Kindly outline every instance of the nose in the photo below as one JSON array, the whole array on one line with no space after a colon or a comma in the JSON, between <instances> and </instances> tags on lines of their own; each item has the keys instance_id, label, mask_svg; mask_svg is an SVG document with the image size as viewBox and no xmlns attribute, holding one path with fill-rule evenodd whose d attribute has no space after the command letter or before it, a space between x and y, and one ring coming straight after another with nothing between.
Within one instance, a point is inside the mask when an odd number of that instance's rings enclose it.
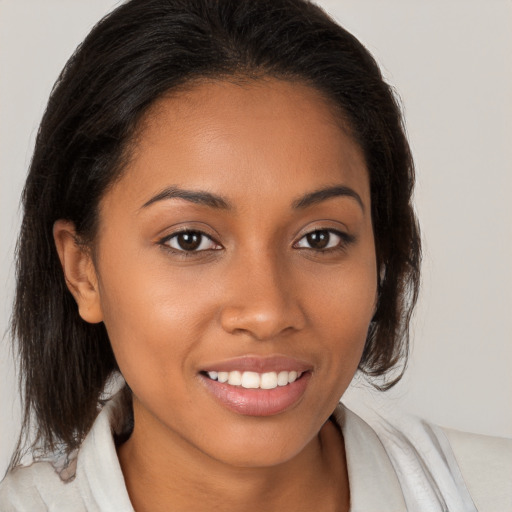
<instances>
[{"instance_id":1,"label":"nose","mask_svg":"<svg viewBox=\"0 0 512 512\"><path fill-rule=\"evenodd\" d=\"M231 334L243 334L260 341L275 339L281 335L301 330L306 322L306 315L301 303L297 288L297 284L290 272L278 258L260 253L257 257L243 261L230 269L229 276L226 276L228 284L227 299L221 311L220 319L223 329Z\"/></svg>"}]
</instances>

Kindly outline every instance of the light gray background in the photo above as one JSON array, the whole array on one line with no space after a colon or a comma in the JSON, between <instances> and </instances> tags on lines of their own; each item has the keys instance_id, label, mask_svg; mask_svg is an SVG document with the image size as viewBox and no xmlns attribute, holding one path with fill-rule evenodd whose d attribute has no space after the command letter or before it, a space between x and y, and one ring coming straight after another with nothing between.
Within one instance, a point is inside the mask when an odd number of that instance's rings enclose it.
<instances>
[{"instance_id":1,"label":"light gray background","mask_svg":"<svg viewBox=\"0 0 512 512\"><path fill-rule=\"evenodd\" d=\"M349 403L385 401L385 407L401 407L443 425L475 432L512 437L512 331L510 319L512 315L512 176L510 147L512 143L512 2L508 0L326 0L319 1L341 24L358 36L376 57L387 79L398 89L403 100L410 139L418 170L416 202L423 233L425 254L422 295L414 323L413 352L405 379L392 392L380 397L361 382L347 394ZM52 84L68 57L98 19L118 3L110 0L0 0L0 290L0 333L6 332L13 293L13 254L19 221L18 203L37 128ZM0 477L5 469L19 425L19 409L7 336L0 347Z\"/></svg>"}]
</instances>

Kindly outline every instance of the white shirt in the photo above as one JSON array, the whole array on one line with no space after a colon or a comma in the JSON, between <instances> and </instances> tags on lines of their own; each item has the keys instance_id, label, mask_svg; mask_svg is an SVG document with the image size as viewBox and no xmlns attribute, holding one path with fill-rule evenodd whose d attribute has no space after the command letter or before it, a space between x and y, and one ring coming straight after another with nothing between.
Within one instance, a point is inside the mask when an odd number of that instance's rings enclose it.
<instances>
[{"instance_id":1,"label":"white shirt","mask_svg":"<svg viewBox=\"0 0 512 512\"><path fill-rule=\"evenodd\" d=\"M477 512L512 512L512 440L462 433L439 428L416 418L408 417L395 418L391 421L370 412L365 421L340 403L334 415L343 433L348 469L351 505L350 512ZM0 512L62 512L133 512L114 444L113 433L123 423L122 408L118 394L104 406L82 444L76 457L64 467L59 457L18 468L8 474L0 485Z\"/></svg>"}]
</instances>

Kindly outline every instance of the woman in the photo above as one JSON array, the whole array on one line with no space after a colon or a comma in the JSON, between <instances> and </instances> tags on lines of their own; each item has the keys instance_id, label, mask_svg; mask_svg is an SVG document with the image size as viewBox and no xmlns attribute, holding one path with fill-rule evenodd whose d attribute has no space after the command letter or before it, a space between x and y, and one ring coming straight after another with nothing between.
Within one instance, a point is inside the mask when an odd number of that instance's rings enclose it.
<instances>
[{"instance_id":1,"label":"woman","mask_svg":"<svg viewBox=\"0 0 512 512\"><path fill-rule=\"evenodd\" d=\"M499 478L507 469L502 441L481 440L478 445L493 456L493 495L489 498L475 476L465 437L446 433L432 426L406 420L398 426L377 418L371 427L337 403L358 368L390 387L400 375L407 352L409 319L418 293L420 240L411 202L413 166L398 107L371 56L358 41L311 4L299 1L131 0L109 15L93 30L65 68L53 92L40 130L25 192L13 329L19 343L26 404L26 429L32 417L39 427L32 447L36 463L19 468L20 447L0 491L0 502L5 510L191 510L252 508L270 510L475 510L474 502L502 506L507 498Z\"/></svg>"}]
</instances>

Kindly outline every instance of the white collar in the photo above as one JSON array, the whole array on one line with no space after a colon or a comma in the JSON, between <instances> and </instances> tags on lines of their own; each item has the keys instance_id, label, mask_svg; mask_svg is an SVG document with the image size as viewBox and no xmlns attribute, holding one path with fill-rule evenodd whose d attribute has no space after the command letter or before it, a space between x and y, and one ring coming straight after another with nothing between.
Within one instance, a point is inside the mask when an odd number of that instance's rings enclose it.
<instances>
[{"instance_id":1,"label":"white collar","mask_svg":"<svg viewBox=\"0 0 512 512\"><path fill-rule=\"evenodd\" d=\"M351 499L351 512L373 512L381 511L406 512L408 508L417 511L436 511L451 510L476 512L463 481L448 443L438 429L416 419L397 428L384 419L365 421L340 403L333 415L341 429L344 439ZM115 510L119 512L134 512L126 488L112 434L126 421L121 392L107 401L81 446L77 459L76 480L88 510Z\"/></svg>"},{"instance_id":2,"label":"white collar","mask_svg":"<svg viewBox=\"0 0 512 512\"><path fill-rule=\"evenodd\" d=\"M349 512L367 512L380 511L407 512L399 481L384 447L373 429L358 416L341 404L336 409L334 416L341 429L344 439L349 481L351 507Z\"/></svg>"}]
</instances>

